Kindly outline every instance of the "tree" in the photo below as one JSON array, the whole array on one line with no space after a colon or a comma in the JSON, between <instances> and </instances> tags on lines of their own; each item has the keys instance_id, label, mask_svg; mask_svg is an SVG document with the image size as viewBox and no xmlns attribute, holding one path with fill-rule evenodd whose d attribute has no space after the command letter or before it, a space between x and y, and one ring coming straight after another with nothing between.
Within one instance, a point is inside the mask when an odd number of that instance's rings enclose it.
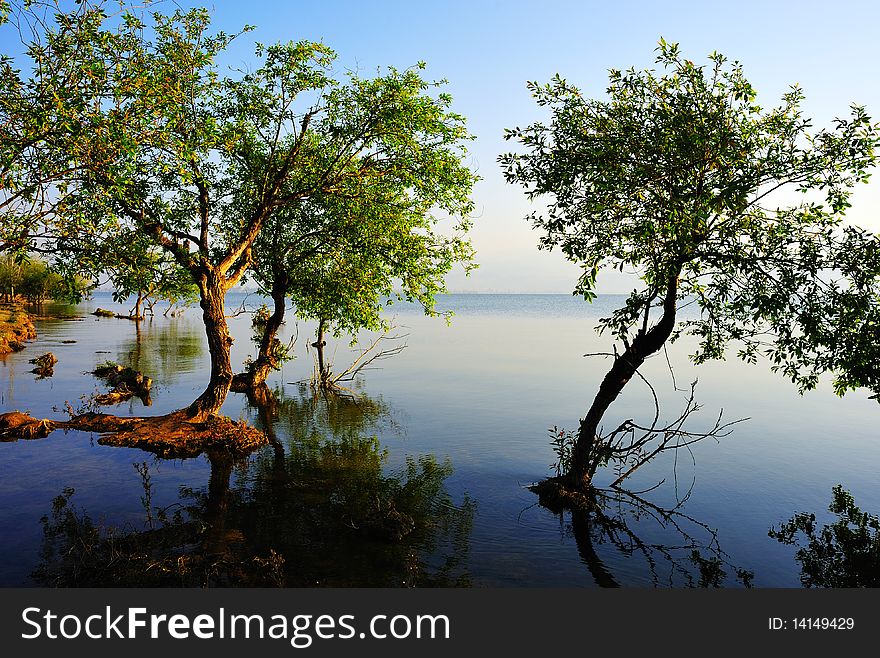
<instances>
[{"instance_id":1,"label":"tree","mask_svg":"<svg viewBox=\"0 0 880 658\"><path fill-rule=\"evenodd\" d=\"M869 318L876 318L878 282L877 256L867 265L855 263L853 254L877 252L876 237L840 224L853 186L868 179L878 135L864 109L853 105L850 119L836 119L832 129L813 131L799 108L804 94L795 85L772 110L761 107L739 64L713 52L707 66L698 66L681 56L677 45L660 40L657 61L665 71L610 71L607 99L588 99L557 75L549 85L529 84L538 104L549 109L552 121L506 131L505 138L519 140L527 152L503 154L500 159L507 181L525 186L529 199L550 198L547 212L530 215L534 227L542 232L540 249L560 249L566 258L585 268L574 292L592 301L599 270L610 268L637 272L642 284L612 316L601 320L599 330L609 330L622 344L580 426L564 485L586 488L599 467L627 455L627 446L614 447L599 436L603 415L646 359L684 332L699 337L696 362L723 357L727 344L737 342L740 357L753 362L762 354L804 390L815 386L821 371L835 372L844 388L878 381L856 378L825 328L845 325L849 335L872 336ZM697 319L677 322L677 309L691 302L701 311ZM825 305L832 297L845 305L838 308Z\"/></svg>"},{"instance_id":2,"label":"tree","mask_svg":"<svg viewBox=\"0 0 880 658\"><path fill-rule=\"evenodd\" d=\"M63 74L55 77L48 92L62 109L60 131L52 133L45 149L69 163L71 174L58 184L63 201L54 211L77 236L101 241L131 230L146 238L176 261L198 288L211 361L210 379L205 390L186 410L192 421L206 420L218 411L231 387L230 336L224 312L224 297L251 265L254 243L272 217L316 194L329 194L355 179L363 181L387 175L388 156L412 147L399 130L401 117L393 106L354 107L329 73L335 54L323 44L304 42L256 47L260 63L251 72L222 75L215 60L236 36L221 32L210 35L208 10L198 9L142 18L129 10L110 18L99 5L58 14L45 26L44 38L28 42L27 56L36 65L46 60L86 74L82 86L60 89Z\"/></svg>"},{"instance_id":3,"label":"tree","mask_svg":"<svg viewBox=\"0 0 880 658\"><path fill-rule=\"evenodd\" d=\"M65 278L55 271L44 261L24 254L7 253L0 257L0 293L5 301L15 302L18 297L22 297L31 303L39 304L48 299L59 301L67 301L80 298L89 289L88 282L75 277Z\"/></svg>"},{"instance_id":4,"label":"tree","mask_svg":"<svg viewBox=\"0 0 880 658\"><path fill-rule=\"evenodd\" d=\"M65 108L69 110L72 106L58 103L58 91L67 99L84 87L86 70L69 66L60 60L27 56L23 67L10 55L0 52L0 251L23 255L40 249L42 240L63 230L64 226L53 221L55 206L62 198L56 185L60 178L71 173L70 164L63 154L45 147L65 122ZM0 28L12 38L12 34L29 35L33 43L39 44L46 25L48 7L38 3L20 3L0 0ZM58 24L57 38L70 40L70 50L80 49L82 56L88 44L75 42L72 37L87 9L84 5L70 12L68 20Z\"/></svg>"},{"instance_id":5,"label":"tree","mask_svg":"<svg viewBox=\"0 0 880 658\"><path fill-rule=\"evenodd\" d=\"M335 130L344 130L357 139L359 135L377 129L381 121L383 134L376 140L382 155L364 151L353 164L362 168L362 160L380 159L382 176L352 176L329 193L316 194L273 215L253 245L253 278L273 301L273 312L261 320L257 357L236 380L236 388L255 388L264 382L270 371L280 365L277 332L283 322L287 300L292 300L297 317L319 321L317 342L322 383L326 372L322 350L324 332L356 334L360 329L385 330L382 309L395 298L418 302L428 314L434 314L434 295L445 290L444 277L456 262L472 269L473 250L464 236L470 225L470 192L476 178L462 162L465 155L464 142L469 139L462 117L449 110L451 99L445 93L433 98L425 92L443 83L427 83L419 73L422 66L402 72L394 70L372 80L354 76L334 95ZM452 235L442 235L436 228L446 218L453 221Z\"/></svg>"}]
</instances>

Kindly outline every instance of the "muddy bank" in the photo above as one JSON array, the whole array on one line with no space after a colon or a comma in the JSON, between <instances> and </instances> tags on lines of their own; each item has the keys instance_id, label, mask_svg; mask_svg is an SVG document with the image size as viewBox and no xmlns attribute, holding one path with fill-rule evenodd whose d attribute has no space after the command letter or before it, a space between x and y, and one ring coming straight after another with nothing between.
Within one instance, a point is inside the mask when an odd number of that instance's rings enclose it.
<instances>
[{"instance_id":1,"label":"muddy bank","mask_svg":"<svg viewBox=\"0 0 880 658\"><path fill-rule=\"evenodd\" d=\"M19 351L25 348L25 341L36 339L36 332L31 317L20 306L13 304L2 304L0 308L0 356Z\"/></svg>"}]
</instances>

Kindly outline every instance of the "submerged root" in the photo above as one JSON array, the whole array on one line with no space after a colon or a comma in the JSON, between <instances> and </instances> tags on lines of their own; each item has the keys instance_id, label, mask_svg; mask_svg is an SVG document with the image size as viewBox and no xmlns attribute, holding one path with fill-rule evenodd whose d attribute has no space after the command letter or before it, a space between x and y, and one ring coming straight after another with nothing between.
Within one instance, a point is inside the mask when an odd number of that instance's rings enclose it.
<instances>
[{"instance_id":1,"label":"submerged root","mask_svg":"<svg viewBox=\"0 0 880 658\"><path fill-rule=\"evenodd\" d=\"M383 501L377 500L375 508L366 515L358 529L365 534L383 541L400 541L416 529L416 523L412 516L397 509L393 500Z\"/></svg>"},{"instance_id":2,"label":"submerged root","mask_svg":"<svg viewBox=\"0 0 880 658\"><path fill-rule=\"evenodd\" d=\"M110 392L96 396L94 400L97 405L110 405L125 401L135 396L139 397L146 406L151 405L150 392L152 385L152 379L140 372L108 361L94 370L94 375L107 381L113 387Z\"/></svg>"},{"instance_id":3,"label":"submerged root","mask_svg":"<svg viewBox=\"0 0 880 658\"><path fill-rule=\"evenodd\" d=\"M263 432L242 422L237 422L225 417L214 416L203 422L191 422L181 410L164 416L148 417L122 417L105 414L91 413L81 414L66 421L37 420L21 412L0 413L0 441L43 438L56 429L70 429L100 433L98 443L104 445L138 448L155 454L163 458L182 459L194 457L207 450L221 450L235 457L245 455L257 448L269 443Z\"/></svg>"},{"instance_id":4,"label":"submerged root","mask_svg":"<svg viewBox=\"0 0 880 658\"><path fill-rule=\"evenodd\" d=\"M56 423L47 419L35 419L26 414L17 411L0 414L0 441L7 442L16 441L20 439L28 440L44 438L55 429Z\"/></svg>"},{"instance_id":5,"label":"submerged root","mask_svg":"<svg viewBox=\"0 0 880 658\"><path fill-rule=\"evenodd\" d=\"M34 364L35 368L31 372L38 375L38 378L43 378L52 376L54 373L54 365L57 364L58 360L53 353L50 352L29 360L29 363Z\"/></svg>"}]
</instances>

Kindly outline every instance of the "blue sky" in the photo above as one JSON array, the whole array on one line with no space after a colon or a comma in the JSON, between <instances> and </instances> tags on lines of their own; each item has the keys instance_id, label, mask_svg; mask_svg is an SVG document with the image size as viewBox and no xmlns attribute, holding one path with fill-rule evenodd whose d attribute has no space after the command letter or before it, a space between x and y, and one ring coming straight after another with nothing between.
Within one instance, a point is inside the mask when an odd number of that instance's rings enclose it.
<instances>
[{"instance_id":1,"label":"blue sky","mask_svg":"<svg viewBox=\"0 0 880 658\"><path fill-rule=\"evenodd\" d=\"M806 93L805 111L819 127L847 113L851 101L866 105L871 116L880 119L880 38L880 2L859 1L815 2L639 2L622 0L603 2L522 2L478 1L424 2L315 0L278 2L253 0L210 4L216 27L233 32L246 23L257 27L234 44L225 63L236 66L254 65L253 43L307 39L324 42L339 53L337 70L356 69L365 74L386 66L404 68L424 59L429 77L448 79L456 110L467 117L470 130L478 137L471 148L472 164L483 178L475 190L476 214L472 237L481 266L467 280L458 272L449 277L451 290L518 292L571 292L579 270L556 253L537 252L537 235L523 218L531 209L520 188L504 184L496 160L498 154L512 147L502 139L503 128L527 124L542 116L525 88L526 80L546 81L557 72L591 95L603 95L609 68L652 67L658 38L679 42L686 57L701 63L713 49L742 62L763 106L773 105L790 83L799 83ZM880 232L880 172L876 180L857 193L850 216L859 223ZM600 281L600 292L626 292L632 287L632 281L610 274Z\"/></svg>"}]
</instances>

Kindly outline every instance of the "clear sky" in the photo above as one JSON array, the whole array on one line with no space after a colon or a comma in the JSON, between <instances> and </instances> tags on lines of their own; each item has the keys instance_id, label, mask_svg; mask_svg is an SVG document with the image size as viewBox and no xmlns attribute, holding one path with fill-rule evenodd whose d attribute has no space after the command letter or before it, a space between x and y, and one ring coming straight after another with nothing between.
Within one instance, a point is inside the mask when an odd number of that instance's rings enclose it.
<instances>
[{"instance_id":1,"label":"clear sky","mask_svg":"<svg viewBox=\"0 0 880 658\"><path fill-rule=\"evenodd\" d=\"M742 62L763 106L773 105L792 83L800 84L806 95L805 111L819 127L848 112L851 101L866 105L871 116L880 120L880 37L880 2L866 0L729 2L565 1L436 1L253 0L210 3L216 27L233 32L246 23L258 28L236 42L225 63L238 66L254 66L253 43L307 39L324 42L339 53L337 70L356 69L365 74L388 65L403 69L424 59L429 77L448 79L455 110L464 115L477 138L471 148L471 163L483 179L475 188L476 216L472 236L480 266L467 280L458 272L449 278L452 291L571 292L579 271L559 254L537 251L537 236L523 218L531 209L519 187L505 185L495 158L513 146L502 139L503 128L529 124L542 116L524 86L527 80L545 81L558 72L588 95L603 95L609 68L651 67L658 38L679 42L686 57L700 63L713 49ZM880 232L880 174L855 196L851 219ZM633 284L617 274L600 278L600 292L627 292ZM204 4L186 1L185 6Z\"/></svg>"}]
</instances>

